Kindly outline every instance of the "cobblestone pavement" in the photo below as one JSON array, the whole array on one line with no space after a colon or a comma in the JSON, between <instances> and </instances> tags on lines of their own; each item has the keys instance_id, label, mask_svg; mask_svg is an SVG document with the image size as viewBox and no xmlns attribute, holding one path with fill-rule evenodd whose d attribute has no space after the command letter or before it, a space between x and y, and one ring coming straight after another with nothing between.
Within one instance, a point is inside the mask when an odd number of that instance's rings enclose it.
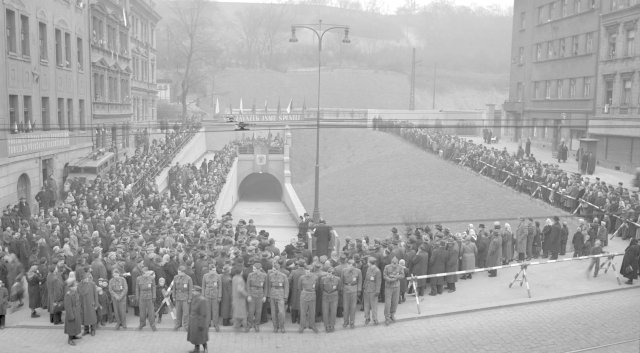
<instances>
[{"instance_id":1,"label":"cobblestone pavement","mask_svg":"<svg viewBox=\"0 0 640 353\"><path fill-rule=\"evenodd\" d=\"M291 331L285 334L273 334L265 324L261 333L210 332L211 352L384 352L553 352L640 352L640 290L632 289L562 300L538 303L522 306L483 310L470 313L399 322L389 326L366 327L359 326L353 330L340 328L333 334L320 333L316 335L307 329L303 335ZM167 330L138 332L131 329L117 332L112 329L99 329L95 337L86 336L73 347L68 346L61 327L37 329L10 328L0 331L0 352L112 352L121 350L128 352L187 352L193 347L186 340L186 333Z\"/></svg>"}]
</instances>

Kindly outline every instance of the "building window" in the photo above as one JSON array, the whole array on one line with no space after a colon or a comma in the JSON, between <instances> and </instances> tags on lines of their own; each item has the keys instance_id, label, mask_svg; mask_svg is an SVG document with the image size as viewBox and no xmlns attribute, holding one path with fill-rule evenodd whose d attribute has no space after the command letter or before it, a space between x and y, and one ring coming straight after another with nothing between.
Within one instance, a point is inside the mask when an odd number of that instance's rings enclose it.
<instances>
[{"instance_id":1,"label":"building window","mask_svg":"<svg viewBox=\"0 0 640 353\"><path fill-rule=\"evenodd\" d=\"M583 96L587 98L590 97L591 87L591 78L587 77L584 78Z\"/></svg>"},{"instance_id":2,"label":"building window","mask_svg":"<svg viewBox=\"0 0 640 353\"><path fill-rule=\"evenodd\" d=\"M562 81L561 79L556 81L556 98L561 99L563 98L563 79Z\"/></svg>"},{"instance_id":3,"label":"building window","mask_svg":"<svg viewBox=\"0 0 640 353\"><path fill-rule=\"evenodd\" d=\"M85 122L85 101L82 99L80 99L79 102L79 127L81 131L84 131L86 127Z\"/></svg>"},{"instance_id":4,"label":"building window","mask_svg":"<svg viewBox=\"0 0 640 353\"><path fill-rule=\"evenodd\" d=\"M569 0L562 0L562 17L564 17L568 16L569 4Z\"/></svg>"},{"instance_id":5,"label":"building window","mask_svg":"<svg viewBox=\"0 0 640 353\"><path fill-rule=\"evenodd\" d=\"M7 48L8 52L12 53L16 53L17 49L16 38L16 19L15 12L11 10L7 9L6 12L6 34Z\"/></svg>"},{"instance_id":6,"label":"building window","mask_svg":"<svg viewBox=\"0 0 640 353\"><path fill-rule=\"evenodd\" d=\"M576 96L576 79L570 79L570 88L569 97L571 98L575 98Z\"/></svg>"},{"instance_id":7,"label":"building window","mask_svg":"<svg viewBox=\"0 0 640 353\"><path fill-rule=\"evenodd\" d=\"M623 105L627 106L631 104L632 94L631 96L632 84L632 80L629 76L629 78L624 78L622 81L621 105Z\"/></svg>"},{"instance_id":8,"label":"building window","mask_svg":"<svg viewBox=\"0 0 640 353\"><path fill-rule=\"evenodd\" d=\"M18 129L19 116L18 115L18 96L16 95L9 95L9 112L10 128L12 132L13 133L17 133Z\"/></svg>"},{"instance_id":9,"label":"building window","mask_svg":"<svg viewBox=\"0 0 640 353\"><path fill-rule=\"evenodd\" d=\"M113 50L117 49L116 48L116 29L112 26L107 25L107 45L108 49Z\"/></svg>"},{"instance_id":10,"label":"building window","mask_svg":"<svg viewBox=\"0 0 640 353\"><path fill-rule=\"evenodd\" d=\"M593 33L587 33L586 36L585 52L588 53L592 53L593 51Z\"/></svg>"},{"instance_id":11,"label":"building window","mask_svg":"<svg viewBox=\"0 0 640 353\"><path fill-rule=\"evenodd\" d=\"M98 46L103 47L104 39L103 25L102 21L98 18L97 17L93 17L92 23L93 27L92 34L92 40L95 45L100 45Z\"/></svg>"},{"instance_id":12,"label":"building window","mask_svg":"<svg viewBox=\"0 0 640 353\"><path fill-rule=\"evenodd\" d=\"M68 129L69 131L73 131L74 126L73 111L73 100L71 99L67 99L67 121Z\"/></svg>"},{"instance_id":13,"label":"building window","mask_svg":"<svg viewBox=\"0 0 640 353\"><path fill-rule=\"evenodd\" d=\"M65 32L65 66L68 68L72 67L71 66L71 37L70 33Z\"/></svg>"},{"instance_id":14,"label":"building window","mask_svg":"<svg viewBox=\"0 0 640 353\"><path fill-rule=\"evenodd\" d=\"M547 99L551 99L551 81L545 81L545 98Z\"/></svg>"},{"instance_id":15,"label":"building window","mask_svg":"<svg viewBox=\"0 0 640 353\"><path fill-rule=\"evenodd\" d=\"M542 60L542 44L538 43L537 45L536 43L536 60L538 61Z\"/></svg>"},{"instance_id":16,"label":"building window","mask_svg":"<svg viewBox=\"0 0 640 353\"><path fill-rule=\"evenodd\" d=\"M558 54L561 58L565 56L565 48L566 50L565 39L563 38L559 40L559 54Z\"/></svg>"},{"instance_id":17,"label":"building window","mask_svg":"<svg viewBox=\"0 0 640 353\"><path fill-rule=\"evenodd\" d=\"M49 98L47 97L43 97L41 98L41 102L42 120L43 130L47 131L50 130L50 117L49 102Z\"/></svg>"},{"instance_id":18,"label":"building window","mask_svg":"<svg viewBox=\"0 0 640 353\"><path fill-rule=\"evenodd\" d=\"M83 42L82 38L78 37L77 40L77 60L78 70L83 70L83 63L84 65L83 58Z\"/></svg>"},{"instance_id":19,"label":"building window","mask_svg":"<svg viewBox=\"0 0 640 353\"><path fill-rule=\"evenodd\" d=\"M517 85L517 90L516 95L517 93L517 98L516 98L518 102L521 102L523 99L523 84L522 82L518 82Z\"/></svg>"},{"instance_id":20,"label":"building window","mask_svg":"<svg viewBox=\"0 0 640 353\"><path fill-rule=\"evenodd\" d=\"M62 48L62 31L59 29L55 29L55 35L56 55L56 65L59 66L65 66L63 65Z\"/></svg>"},{"instance_id":21,"label":"building window","mask_svg":"<svg viewBox=\"0 0 640 353\"><path fill-rule=\"evenodd\" d=\"M64 129L64 99L62 98L58 98L57 109L58 129L60 129L60 130Z\"/></svg>"},{"instance_id":22,"label":"building window","mask_svg":"<svg viewBox=\"0 0 640 353\"><path fill-rule=\"evenodd\" d=\"M32 121L32 101L31 96L26 96L26 94L23 98L23 116L24 130L30 130L30 128Z\"/></svg>"},{"instance_id":23,"label":"building window","mask_svg":"<svg viewBox=\"0 0 640 353\"><path fill-rule=\"evenodd\" d=\"M557 15L557 3L558 2L554 1L549 4L549 12L548 19L546 20L550 21L554 19Z\"/></svg>"},{"instance_id":24,"label":"building window","mask_svg":"<svg viewBox=\"0 0 640 353\"><path fill-rule=\"evenodd\" d=\"M540 96L540 83L541 82L537 81L535 83L534 81L533 99L538 99Z\"/></svg>"},{"instance_id":25,"label":"building window","mask_svg":"<svg viewBox=\"0 0 640 353\"><path fill-rule=\"evenodd\" d=\"M636 29L634 28L632 29L628 29L626 32L626 56L634 56L635 54L635 35Z\"/></svg>"},{"instance_id":26,"label":"building window","mask_svg":"<svg viewBox=\"0 0 640 353\"><path fill-rule=\"evenodd\" d=\"M521 12L520 15L520 29L523 30L526 28L526 12Z\"/></svg>"},{"instance_id":27,"label":"building window","mask_svg":"<svg viewBox=\"0 0 640 353\"><path fill-rule=\"evenodd\" d=\"M121 82L120 88L121 102L125 103L129 103L130 102L129 95L129 83L127 79L122 79Z\"/></svg>"},{"instance_id":28,"label":"building window","mask_svg":"<svg viewBox=\"0 0 640 353\"><path fill-rule=\"evenodd\" d=\"M47 34L47 27L45 23L41 22L39 22L39 50L40 60L46 61L48 58Z\"/></svg>"},{"instance_id":29,"label":"building window","mask_svg":"<svg viewBox=\"0 0 640 353\"><path fill-rule=\"evenodd\" d=\"M22 15L20 16L21 22L21 52L24 57L29 57L30 55L30 48L29 33L30 35L29 26L29 19L26 15Z\"/></svg>"},{"instance_id":30,"label":"building window","mask_svg":"<svg viewBox=\"0 0 640 353\"><path fill-rule=\"evenodd\" d=\"M607 51L608 59L612 59L616 58L616 49L617 33L609 33L608 36L608 49Z\"/></svg>"},{"instance_id":31,"label":"building window","mask_svg":"<svg viewBox=\"0 0 640 353\"><path fill-rule=\"evenodd\" d=\"M572 39L572 54L573 56L577 56L579 53L579 36L573 36Z\"/></svg>"},{"instance_id":32,"label":"building window","mask_svg":"<svg viewBox=\"0 0 640 353\"><path fill-rule=\"evenodd\" d=\"M545 10L544 6L540 6L542 7L538 7L538 24L544 23L545 21Z\"/></svg>"},{"instance_id":33,"label":"building window","mask_svg":"<svg viewBox=\"0 0 640 353\"><path fill-rule=\"evenodd\" d=\"M576 14L580 13L582 10L582 0L574 0L574 4L573 4L574 9L573 13Z\"/></svg>"},{"instance_id":34,"label":"building window","mask_svg":"<svg viewBox=\"0 0 640 353\"><path fill-rule=\"evenodd\" d=\"M555 57L555 46L553 41L548 41L547 44L547 59L551 59Z\"/></svg>"},{"instance_id":35,"label":"building window","mask_svg":"<svg viewBox=\"0 0 640 353\"><path fill-rule=\"evenodd\" d=\"M125 32L120 32L119 46L120 52L120 53L125 55L128 54L128 34Z\"/></svg>"},{"instance_id":36,"label":"building window","mask_svg":"<svg viewBox=\"0 0 640 353\"><path fill-rule=\"evenodd\" d=\"M108 101L111 102L115 102L116 100L116 80L114 77L109 76L108 79Z\"/></svg>"},{"instance_id":37,"label":"building window","mask_svg":"<svg viewBox=\"0 0 640 353\"><path fill-rule=\"evenodd\" d=\"M605 94L604 98L605 112L608 113L608 110L612 104L613 100L613 79L605 79Z\"/></svg>"}]
</instances>

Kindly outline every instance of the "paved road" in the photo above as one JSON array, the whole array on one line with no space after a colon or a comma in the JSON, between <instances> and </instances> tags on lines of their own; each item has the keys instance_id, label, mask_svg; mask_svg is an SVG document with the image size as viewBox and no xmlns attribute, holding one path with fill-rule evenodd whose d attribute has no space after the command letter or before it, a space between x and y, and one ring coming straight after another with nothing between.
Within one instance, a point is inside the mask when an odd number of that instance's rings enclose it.
<instances>
[{"instance_id":1,"label":"paved road","mask_svg":"<svg viewBox=\"0 0 640 353\"><path fill-rule=\"evenodd\" d=\"M263 229L270 233L270 238L274 239L278 248L282 250L289 243L291 238L296 237L298 230L297 225L294 221L289 211L283 202L258 201L248 201L240 200L231 211L235 221L242 219L248 222L249 219L253 219L256 225L258 231Z\"/></svg>"},{"instance_id":2,"label":"paved road","mask_svg":"<svg viewBox=\"0 0 640 353\"><path fill-rule=\"evenodd\" d=\"M478 311L471 313L400 322L388 327L359 327L353 330L339 328L337 332L314 334L308 330L302 335L297 333L273 334L265 324L261 333L210 333L212 352L401 352L579 352L640 352L640 290L633 289L564 300L552 301L521 306ZM76 347L68 347L60 327L43 329L29 329L11 328L0 331L0 352L112 352L123 349L129 352L186 352L192 348L186 341L186 333L163 330L154 333L150 331L136 332L131 329L127 331L99 330L95 337L85 336Z\"/></svg>"}]
</instances>

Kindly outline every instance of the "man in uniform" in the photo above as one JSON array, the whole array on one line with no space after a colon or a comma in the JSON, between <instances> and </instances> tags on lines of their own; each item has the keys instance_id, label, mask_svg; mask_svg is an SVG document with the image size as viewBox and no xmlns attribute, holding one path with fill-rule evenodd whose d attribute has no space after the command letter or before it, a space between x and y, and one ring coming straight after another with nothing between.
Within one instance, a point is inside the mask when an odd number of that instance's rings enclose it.
<instances>
[{"instance_id":1,"label":"man in uniform","mask_svg":"<svg viewBox=\"0 0 640 353\"><path fill-rule=\"evenodd\" d=\"M341 276L341 280L343 291L343 300L344 320L343 327L345 328L348 326L355 329L355 317L357 298L361 293L362 289L362 278L361 271L354 267L355 262L353 259L349 259L346 266L342 272Z\"/></svg>"},{"instance_id":2,"label":"man in uniform","mask_svg":"<svg viewBox=\"0 0 640 353\"><path fill-rule=\"evenodd\" d=\"M248 303L248 317L247 319L249 328L253 327L257 333L259 332L259 328L262 309L262 305L266 302L267 282L267 275L262 270L262 266L260 262L255 262L253 266L253 272L248 275L247 280L247 284L249 296L251 299Z\"/></svg>"},{"instance_id":3,"label":"man in uniform","mask_svg":"<svg viewBox=\"0 0 640 353\"><path fill-rule=\"evenodd\" d=\"M202 291L209 304L210 316L211 322L209 326L213 325L216 331L219 332L219 309L222 296L222 276L217 273L216 268L216 263L214 261L208 265L209 271L205 273L202 279Z\"/></svg>"},{"instance_id":4,"label":"man in uniform","mask_svg":"<svg viewBox=\"0 0 640 353\"><path fill-rule=\"evenodd\" d=\"M323 300L322 304L323 312L323 320L326 332L333 332L335 328L336 315L337 313L338 296L340 287L340 278L335 275L335 270L330 267L327 270L327 275L322 278L322 286Z\"/></svg>"},{"instance_id":5,"label":"man in uniform","mask_svg":"<svg viewBox=\"0 0 640 353\"><path fill-rule=\"evenodd\" d=\"M400 280L404 275L404 270L398 263L398 259L394 256L392 259L390 264L385 266L383 273L384 281L385 279L385 305L384 309L385 321L385 325L389 325L390 322L395 322L395 314L398 303L400 288Z\"/></svg>"},{"instance_id":6,"label":"man in uniform","mask_svg":"<svg viewBox=\"0 0 640 353\"><path fill-rule=\"evenodd\" d=\"M140 325L137 330L141 330L146 324L147 319L153 331L156 331L155 321L154 302L156 298L156 286L154 278L153 279L154 272L147 269L147 267L143 267L143 276L139 276L136 282L136 296L138 299L140 314Z\"/></svg>"},{"instance_id":7,"label":"man in uniform","mask_svg":"<svg viewBox=\"0 0 640 353\"><path fill-rule=\"evenodd\" d=\"M190 276L185 273L186 267L182 264L178 269L178 273L174 278L174 284L172 290L172 294L175 300L176 314L176 320L174 328L177 331L182 325L188 332L189 306L192 298L193 282Z\"/></svg>"},{"instance_id":8,"label":"man in uniform","mask_svg":"<svg viewBox=\"0 0 640 353\"><path fill-rule=\"evenodd\" d=\"M267 297L269 297L270 301L271 312L274 332L280 332L285 333L284 323L285 315L285 310L284 303L287 301L289 292L289 282L287 277L280 269L280 263L277 261L273 261L273 269L268 272L268 286Z\"/></svg>"},{"instance_id":9,"label":"man in uniform","mask_svg":"<svg viewBox=\"0 0 640 353\"><path fill-rule=\"evenodd\" d=\"M373 319L374 325L378 325L377 308L377 304L381 286L382 277L381 272L376 265L376 257L369 257L366 273L363 283L363 298L364 306L365 326L369 325L371 317Z\"/></svg>"},{"instance_id":10,"label":"man in uniform","mask_svg":"<svg viewBox=\"0 0 640 353\"><path fill-rule=\"evenodd\" d=\"M113 278L109 281L108 288L113 304L116 323L116 330L120 330L120 327L127 328L126 319L126 312L127 298L128 286L125 278L120 276L120 269L114 268L112 272Z\"/></svg>"},{"instance_id":11,"label":"man in uniform","mask_svg":"<svg viewBox=\"0 0 640 353\"><path fill-rule=\"evenodd\" d=\"M315 274L311 273L312 265L307 265L304 276L301 276L299 281L300 299L300 323L299 332L302 333L306 327L310 327L315 333L319 333L315 323L316 288L317 278Z\"/></svg>"}]
</instances>

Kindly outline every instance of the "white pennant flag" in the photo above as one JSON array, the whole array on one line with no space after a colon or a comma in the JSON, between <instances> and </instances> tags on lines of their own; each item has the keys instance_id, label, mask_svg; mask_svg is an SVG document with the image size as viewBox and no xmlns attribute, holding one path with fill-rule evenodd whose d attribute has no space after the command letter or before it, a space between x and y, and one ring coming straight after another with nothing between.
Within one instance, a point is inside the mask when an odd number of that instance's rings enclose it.
<instances>
[{"instance_id":1,"label":"white pennant flag","mask_svg":"<svg viewBox=\"0 0 640 353\"><path fill-rule=\"evenodd\" d=\"M291 99L288 106L286 110L288 115L289 113L290 115L292 108L292 99Z\"/></svg>"},{"instance_id":2,"label":"white pennant flag","mask_svg":"<svg viewBox=\"0 0 640 353\"><path fill-rule=\"evenodd\" d=\"M215 109L215 114L219 114L220 112L219 103L218 98L216 98Z\"/></svg>"},{"instance_id":3,"label":"white pennant flag","mask_svg":"<svg viewBox=\"0 0 640 353\"><path fill-rule=\"evenodd\" d=\"M240 104L239 111L240 109L240 114L243 114L243 101L241 97L240 99Z\"/></svg>"}]
</instances>

